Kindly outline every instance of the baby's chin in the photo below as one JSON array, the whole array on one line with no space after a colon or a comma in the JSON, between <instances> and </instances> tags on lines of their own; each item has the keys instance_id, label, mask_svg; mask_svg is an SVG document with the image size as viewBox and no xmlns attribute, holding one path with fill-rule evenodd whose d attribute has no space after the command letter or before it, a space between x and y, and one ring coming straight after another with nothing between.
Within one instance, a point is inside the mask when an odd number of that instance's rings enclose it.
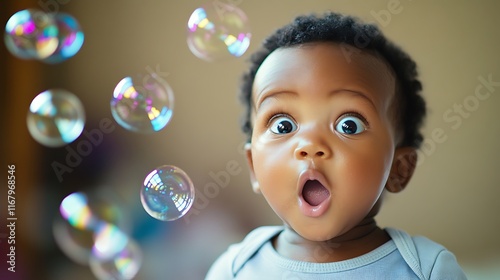
<instances>
[{"instance_id":1,"label":"baby's chin","mask_svg":"<svg viewBox=\"0 0 500 280\"><path fill-rule=\"evenodd\" d=\"M331 230L323 228L322 229L318 229L310 227L302 230L297 230L290 226L289 224L285 223L285 227L289 230L290 236L292 238L296 238L297 240L301 239L307 242L314 242L327 243L334 242L335 238L345 233L343 232L339 233L333 232Z\"/></svg>"}]
</instances>

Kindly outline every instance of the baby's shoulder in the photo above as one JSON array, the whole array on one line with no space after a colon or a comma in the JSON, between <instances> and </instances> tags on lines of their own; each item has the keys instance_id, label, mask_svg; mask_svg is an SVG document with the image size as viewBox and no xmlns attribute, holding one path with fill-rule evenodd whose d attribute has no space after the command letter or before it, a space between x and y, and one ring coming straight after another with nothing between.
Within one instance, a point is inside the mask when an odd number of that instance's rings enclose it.
<instances>
[{"instance_id":1,"label":"baby's shoulder","mask_svg":"<svg viewBox=\"0 0 500 280\"><path fill-rule=\"evenodd\" d=\"M241 243L235 245L234 252L235 254L234 259L233 270L237 271L243 266L245 262L253 256L263 245L283 230L283 226L263 226L253 230L245 237Z\"/></svg>"},{"instance_id":2,"label":"baby's shoulder","mask_svg":"<svg viewBox=\"0 0 500 280\"><path fill-rule=\"evenodd\" d=\"M417 259L424 258L428 259L432 259L437 256L443 251L447 250L444 246L426 237L422 236L411 236L406 232L402 230L393 228L385 228L386 231L394 242L399 250L405 253L409 253L413 257Z\"/></svg>"},{"instance_id":3,"label":"baby's shoulder","mask_svg":"<svg viewBox=\"0 0 500 280\"><path fill-rule=\"evenodd\" d=\"M411 236L404 231L392 228L386 228L386 232L390 235L402 257L409 266L421 279L466 279L466 277L459 265L454 254L442 245L424 236ZM448 277L453 276L452 278Z\"/></svg>"},{"instance_id":4,"label":"baby's shoulder","mask_svg":"<svg viewBox=\"0 0 500 280\"><path fill-rule=\"evenodd\" d=\"M245 264L263 245L283 230L283 226L263 226L252 230L241 242L229 246L229 247L215 262L210 269L205 280L212 279L232 279Z\"/></svg>"}]
</instances>

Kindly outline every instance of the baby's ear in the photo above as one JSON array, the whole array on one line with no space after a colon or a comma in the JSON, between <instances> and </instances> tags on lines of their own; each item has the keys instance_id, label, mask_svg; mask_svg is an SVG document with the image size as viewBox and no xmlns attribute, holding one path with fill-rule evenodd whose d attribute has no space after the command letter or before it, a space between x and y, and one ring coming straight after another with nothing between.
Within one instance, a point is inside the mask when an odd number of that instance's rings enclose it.
<instances>
[{"instance_id":1,"label":"baby's ear","mask_svg":"<svg viewBox=\"0 0 500 280\"><path fill-rule=\"evenodd\" d=\"M401 148L396 148L393 161L391 168L390 174L385 187L388 191L393 193L397 193L405 189L413 174L416 166L417 160L417 153L415 148L411 147L399 147Z\"/></svg>"},{"instance_id":2,"label":"baby's ear","mask_svg":"<svg viewBox=\"0 0 500 280\"><path fill-rule=\"evenodd\" d=\"M254 170L252 154L251 147L251 143L246 143L244 147L247 160L249 168L250 178L253 190L255 193L260 194L260 187L258 182L256 179Z\"/></svg>"}]
</instances>

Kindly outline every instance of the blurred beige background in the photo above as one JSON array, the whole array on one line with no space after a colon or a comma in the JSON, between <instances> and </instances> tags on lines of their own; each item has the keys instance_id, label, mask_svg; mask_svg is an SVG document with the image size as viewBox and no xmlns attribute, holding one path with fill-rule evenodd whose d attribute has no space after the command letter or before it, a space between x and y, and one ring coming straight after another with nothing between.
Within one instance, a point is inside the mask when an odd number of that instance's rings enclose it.
<instances>
[{"instance_id":1,"label":"blurred beige background","mask_svg":"<svg viewBox=\"0 0 500 280\"><path fill-rule=\"evenodd\" d=\"M498 279L500 258L500 202L499 173L500 159L500 85L492 83L489 96L480 100L474 94L482 79L500 82L500 18L498 1L466 1L386 0L368 1L326 0L218 1L235 4L247 14L252 32L252 41L248 52L240 58L210 63L200 60L189 51L186 42L186 23L194 8L214 1L168 1L152 0L93 1L11 1L2 12L2 24L16 11L24 8L55 9L72 14L79 22L85 34L85 44L76 56L58 65L48 65L35 61L25 61L12 57L1 45L2 127L2 160L16 163L18 172L18 218L17 238L20 242L18 265L24 275L34 275L26 269L34 267L39 279L90 279L92 275L87 267L75 264L62 255L52 238L51 223L61 199L73 191L103 189L109 190L123 201L131 232L143 249L144 261L136 279L201 279L212 262L231 243L238 241L256 226L281 223L262 198L252 193L241 148L244 138L238 127L242 109L236 97L240 76L247 66L246 60L266 36L298 15L331 10L355 15L366 21L377 23L386 35L404 48L417 61L429 110L424 132L426 139L421 151L418 169L408 188L401 194L389 195L378 219L381 225L402 228L415 235L424 235L443 244L453 251L471 279ZM64 163L67 152L64 148L45 148L30 138L25 123L27 109L32 98L47 88L64 88L76 94L84 104L87 116L86 132L99 128L99 123L111 118L109 103L114 87L124 77L142 72L152 68L163 74L175 93L175 109L172 121L164 130L152 135L140 135L126 131L118 125L71 173L65 173L60 183L50 165L55 161ZM162 223L151 218L142 210L139 199L139 189L146 174L152 169L163 164L177 165L189 174L199 194L191 212L184 219L171 223ZM380 18L382 10L388 11L392 4L398 7L390 17ZM81 138L70 144L75 148ZM230 174L222 184L223 174Z\"/></svg>"}]
</instances>

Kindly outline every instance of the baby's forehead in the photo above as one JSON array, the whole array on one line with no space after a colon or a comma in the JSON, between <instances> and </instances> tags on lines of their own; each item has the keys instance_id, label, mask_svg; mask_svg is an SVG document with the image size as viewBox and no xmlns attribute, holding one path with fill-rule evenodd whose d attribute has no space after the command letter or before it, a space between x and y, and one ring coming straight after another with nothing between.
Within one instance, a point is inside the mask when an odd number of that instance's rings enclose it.
<instances>
[{"instance_id":1,"label":"baby's forehead","mask_svg":"<svg viewBox=\"0 0 500 280\"><path fill-rule=\"evenodd\" d=\"M284 87L291 86L299 80L310 75L312 81L325 81L337 85L346 84L364 86L378 92L384 92L382 99L392 99L396 90L396 76L390 64L377 52L368 50L355 48L346 44L340 43L320 42L279 48L272 52L261 64L256 74L253 85L253 95L269 87Z\"/></svg>"}]
</instances>

